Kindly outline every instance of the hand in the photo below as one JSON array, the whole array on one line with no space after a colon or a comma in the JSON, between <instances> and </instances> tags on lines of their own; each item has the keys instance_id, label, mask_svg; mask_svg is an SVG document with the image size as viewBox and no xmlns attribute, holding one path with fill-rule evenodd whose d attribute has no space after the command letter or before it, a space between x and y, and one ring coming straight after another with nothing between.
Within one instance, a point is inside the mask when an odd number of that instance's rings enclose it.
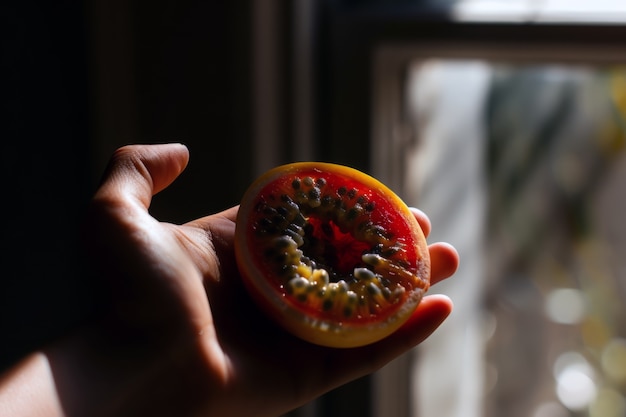
<instances>
[{"instance_id":1,"label":"hand","mask_svg":"<svg viewBox=\"0 0 626 417\"><path fill-rule=\"evenodd\" d=\"M67 416L97 415L134 416L139 415L276 416L307 402L333 388L374 371L427 338L451 312L452 304L448 297L437 295L426 296L408 322L397 332L378 343L354 349L334 349L313 345L295 338L272 323L257 309L242 286L235 262L233 244L237 207L181 225L159 222L148 213L152 196L167 187L185 169L189 153L182 144L127 146L116 151L101 186L94 197L85 227L85 243L93 256L91 266L102 282L106 312L100 321L46 350L61 407ZM432 262L432 284L453 275L458 265L458 255L451 245L439 243L429 246ZM431 226L427 217L415 208L414 213L427 235Z\"/></svg>"}]
</instances>

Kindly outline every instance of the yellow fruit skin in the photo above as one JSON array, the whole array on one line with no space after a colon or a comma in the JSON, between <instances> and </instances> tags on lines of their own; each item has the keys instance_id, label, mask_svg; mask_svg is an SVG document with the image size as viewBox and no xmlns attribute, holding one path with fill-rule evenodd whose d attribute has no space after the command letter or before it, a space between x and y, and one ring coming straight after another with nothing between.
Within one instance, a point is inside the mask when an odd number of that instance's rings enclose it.
<instances>
[{"instance_id":1,"label":"yellow fruit skin","mask_svg":"<svg viewBox=\"0 0 626 417\"><path fill-rule=\"evenodd\" d=\"M362 346L381 340L397 330L411 315L427 290L430 277L430 261L426 239L415 217L403 201L385 185L371 176L349 167L335 164L316 162L298 162L273 168L262 175L248 188L241 201L236 224L235 247L237 262L243 281L253 298L265 312L284 328L296 336L309 342L327 347L346 348ZM380 321L352 322L348 323L321 319L306 314L273 286L269 282L260 269L256 267L253 254L256 248L249 245L248 238L251 228L251 213L258 195L267 184L283 176L294 176L311 168L327 173L346 176L370 188L382 192L387 200L391 202L409 228L421 265L419 273L424 283L423 288L415 288L402 305L393 315Z\"/></svg>"}]
</instances>

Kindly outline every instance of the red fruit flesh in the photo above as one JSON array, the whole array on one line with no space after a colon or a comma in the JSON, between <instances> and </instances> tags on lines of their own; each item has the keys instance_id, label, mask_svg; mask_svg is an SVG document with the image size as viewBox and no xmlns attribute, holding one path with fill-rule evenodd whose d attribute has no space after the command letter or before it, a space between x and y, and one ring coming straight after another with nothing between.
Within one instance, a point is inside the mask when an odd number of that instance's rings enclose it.
<instances>
[{"instance_id":1,"label":"red fruit flesh","mask_svg":"<svg viewBox=\"0 0 626 417\"><path fill-rule=\"evenodd\" d=\"M412 313L429 286L430 262L425 238L415 218L405 205L392 191L370 176L345 166L320 163L297 163L275 168L259 178L243 196L238 215L235 246L238 264L246 286L265 311L292 333L313 343L337 347L353 347L375 342L395 331Z\"/></svg>"}]
</instances>

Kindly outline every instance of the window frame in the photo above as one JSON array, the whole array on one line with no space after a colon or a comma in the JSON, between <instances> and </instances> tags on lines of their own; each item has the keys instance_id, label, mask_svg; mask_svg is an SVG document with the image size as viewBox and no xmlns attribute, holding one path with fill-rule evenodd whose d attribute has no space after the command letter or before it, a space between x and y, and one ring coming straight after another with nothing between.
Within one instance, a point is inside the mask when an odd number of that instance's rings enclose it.
<instances>
[{"instance_id":1,"label":"window frame","mask_svg":"<svg viewBox=\"0 0 626 417\"><path fill-rule=\"evenodd\" d=\"M387 72L402 71L401 66L413 50L424 57L437 56L492 59L504 58L508 59L543 62L547 59L571 63L613 63L626 62L626 44L619 39L626 39L626 25L604 24L455 22L444 10L421 10L407 6L379 6L347 7L336 1L330 1L317 26L319 43L316 74L316 136L320 157L351 164L359 168L370 169L374 120L376 116L374 101L376 77L380 76L380 56L390 60Z\"/></svg>"}]
</instances>

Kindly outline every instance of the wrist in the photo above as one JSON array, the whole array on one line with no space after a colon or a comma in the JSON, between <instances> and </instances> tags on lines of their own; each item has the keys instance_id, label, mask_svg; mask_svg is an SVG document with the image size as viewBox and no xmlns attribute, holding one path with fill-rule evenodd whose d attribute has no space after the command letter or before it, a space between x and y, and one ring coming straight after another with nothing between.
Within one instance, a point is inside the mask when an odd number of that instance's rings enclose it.
<instances>
[{"instance_id":1,"label":"wrist","mask_svg":"<svg viewBox=\"0 0 626 417\"><path fill-rule=\"evenodd\" d=\"M143 415L190 416L208 402L208 398L214 391L207 388L216 386L207 379L205 359L201 349L186 338L173 338L167 343L150 343L144 340L113 340L102 331L85 330L46 349L45 354L60 403L67 416L114 416L118 417Z\"/></svg>"},{"instance_id":2,"label":"wrist","mask_svg":"<svg viewBox=\"0 0 626 417\"><path fill-rule=\"evenodd\" d=\"M29 355L0 375L0 415L26 417L34 416L61 417L65 416L56 388L55 380L47 356L40 352Z\"/></svg>"}]
</instances>

